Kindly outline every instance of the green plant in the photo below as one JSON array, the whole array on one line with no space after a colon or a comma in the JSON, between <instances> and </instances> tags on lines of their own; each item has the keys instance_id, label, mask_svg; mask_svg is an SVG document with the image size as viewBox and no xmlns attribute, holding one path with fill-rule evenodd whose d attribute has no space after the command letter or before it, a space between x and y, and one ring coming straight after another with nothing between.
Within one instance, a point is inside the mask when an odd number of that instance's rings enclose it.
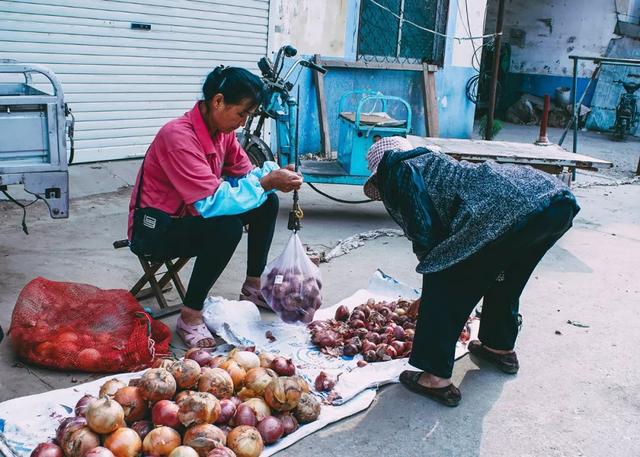
<instances>
[{"instance_id":1,"label":"green plant","mask_svg":"<svg viewBox=\"0 0 640 457\"><path fill-rule=\"evenodd\" d=\"M494 139L504 126L501 121L497 119L494 119L492 126L490 139ZM478 131L482 138L485 138L487 120L487 116L483 115L479 120Z\"/></svg>"}]
</instances>

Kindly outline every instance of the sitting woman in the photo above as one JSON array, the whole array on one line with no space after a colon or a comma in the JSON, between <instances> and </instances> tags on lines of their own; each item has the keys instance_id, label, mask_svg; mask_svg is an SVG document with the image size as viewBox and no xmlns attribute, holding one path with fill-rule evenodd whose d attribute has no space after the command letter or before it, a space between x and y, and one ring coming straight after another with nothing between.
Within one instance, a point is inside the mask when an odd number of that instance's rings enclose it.
<instances>
[{"instance_id":1,"label":"sitting woman","mask_svg":"<svg viewBox=\"0 0 640 457\"><path fill-rule=\"evenodd\" d=\"M265 90L261 79L245 69L219 66L208 75L202 88L203 100L196 102L192 110L162 126L148 149L131 196L129 211L129 238L132 252L146 258L159 260L178 257L196 257L180 316L177 322L177 332L189 347L212 347L215 343L203 321L202 310L207 295L229 262L242 236L244 226L248 226L248 262L245 281L241 288L242 297L262 306L266 306L260 294L260 276L265 266L274 231L278 209L276 190L287 192L300 188L303 178L290 168L280 168L273 162L267 162L260 168L254 167L236 138L234 131L245 124L247 118L261 103Z\"/></svg>"}]
</instances>

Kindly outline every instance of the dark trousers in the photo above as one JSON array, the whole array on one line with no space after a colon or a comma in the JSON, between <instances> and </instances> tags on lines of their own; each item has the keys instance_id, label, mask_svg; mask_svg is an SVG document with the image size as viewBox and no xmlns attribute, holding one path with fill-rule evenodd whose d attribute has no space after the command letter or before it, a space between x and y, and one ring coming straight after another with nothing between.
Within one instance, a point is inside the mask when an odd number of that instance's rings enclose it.
<instances>
[{"instance_id":1,"label":"dark trousers","mask_svg":"<svg viewBox=\"0 0 640 457\"><path fill-rule=\"evenodd\" d=\"M519 298L531 274L544 255L571 226L575 211L572 202L564 200L555 203L540 214L529 220L524 226L515 228L463 261L443 271L424 275L421 302L410 362L413 366L440 377L447 378L451 376L454 362L456 342L465 323L476 304L483 299L479 339L489 347L502 350L510 350L514 348L519 326Z\"/></svg>"},{"instance_id":2,"label":"dark trousers","mask_svg":"<svg viewBox=\"0 0 640 457\"><path fill-rule=\"evenodd\" d=\"M247 276L260 277L265 267L274 232L279 204L278 197L272 193L260 207L242 214L209 218L195 217L187 217L174 220L167 235L166 243L172 247L171 257L197 257L185 296L184 305L195 310L201 310L208 293L228 264L242 236L244 226L248 224L248 245Z\"/></svg>"}]
</instances>

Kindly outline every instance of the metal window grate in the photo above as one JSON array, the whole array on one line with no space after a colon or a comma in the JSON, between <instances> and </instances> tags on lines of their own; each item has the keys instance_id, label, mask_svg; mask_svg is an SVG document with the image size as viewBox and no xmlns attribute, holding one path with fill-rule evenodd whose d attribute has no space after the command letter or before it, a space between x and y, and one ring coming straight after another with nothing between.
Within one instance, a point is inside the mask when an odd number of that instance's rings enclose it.
<instances>
[{"instance_id":1,"label":"metal window grate","mask_svg":"<svg viewBox=\"0 0 640 457\"><path fill-rule=\"evenodd\" d=\"M416 27L405 21L410 21L423 27L444 33L446 28L446 15L448 7L448 0L362 0L360 11L357 60L389 63L412 64L426 62L441 65L444 57L444 38Z\"/></svg>"}]
</instances>

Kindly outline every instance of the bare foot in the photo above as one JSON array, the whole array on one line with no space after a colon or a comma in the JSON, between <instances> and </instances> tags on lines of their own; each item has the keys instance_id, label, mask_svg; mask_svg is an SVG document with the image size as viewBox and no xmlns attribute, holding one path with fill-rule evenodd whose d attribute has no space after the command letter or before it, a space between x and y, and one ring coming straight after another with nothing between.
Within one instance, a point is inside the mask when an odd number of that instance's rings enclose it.
<instances>
[{"instance_id":1,"label":"bare foot","mask_svg":"<svg viewBox=\"0 0 640 457\"><path fill-rule=\"evenodd\" d=\"M423 372L417 382L425 387L434 388L439 388L448 386L452 383L450 378L442 378L426 372Z\"/></svg>"},{"instance_id":2,"label":"bare foot","mask_svg":"<svg viewBox=\"0 0 640 457\"><path fill-rule=\"evenodd\" d=\"M248 286L254 289L260 289L261 284L260 281L260 277L255 277L247 276L242 287L244 290L245 286Z\"/></svg>"}]
</instances>

